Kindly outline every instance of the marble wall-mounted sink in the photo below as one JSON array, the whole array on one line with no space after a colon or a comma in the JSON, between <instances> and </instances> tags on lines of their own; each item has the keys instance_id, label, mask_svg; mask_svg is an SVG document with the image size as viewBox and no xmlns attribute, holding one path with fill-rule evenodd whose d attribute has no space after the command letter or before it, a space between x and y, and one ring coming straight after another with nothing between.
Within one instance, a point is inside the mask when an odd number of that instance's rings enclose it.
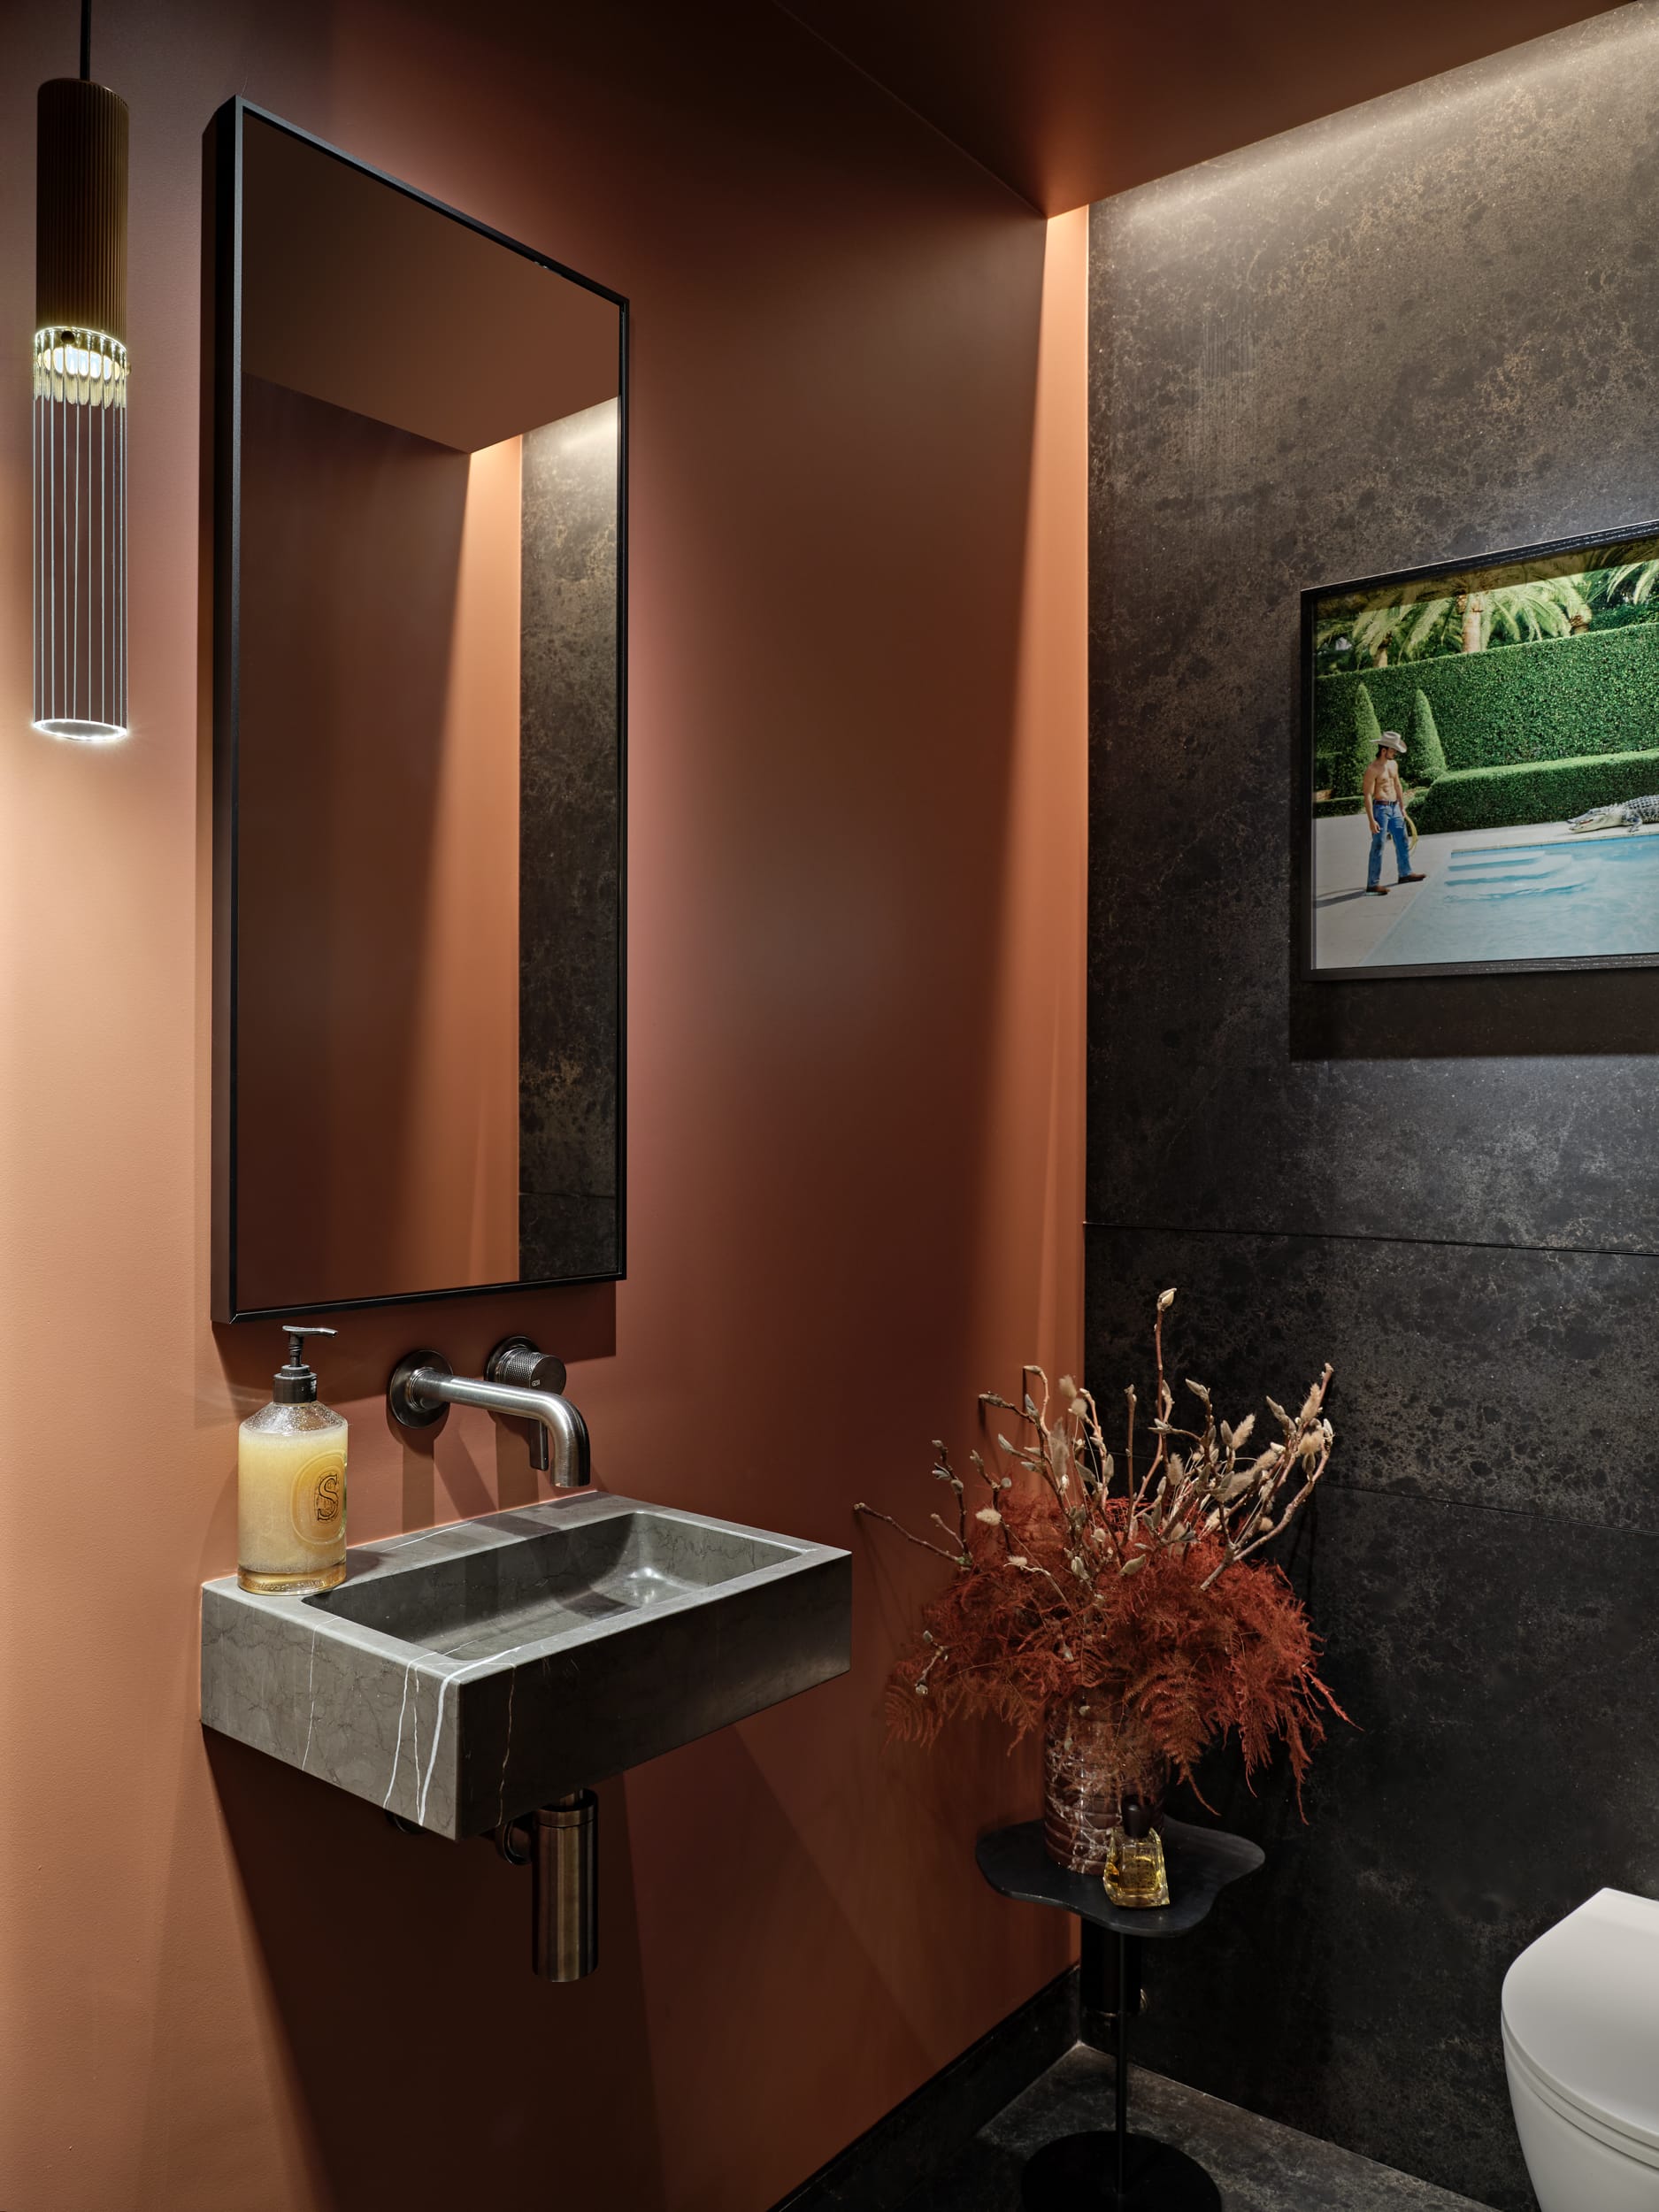
<instances>
[{"instance_id":1,"label":"marble wall-mounted sink","mask_svg":"<svg viewBox=\"0 0 1659 2212\"><path fill-rule=\"evenodd\" d=\"M245 1594L232 1576L203 1587L202 1714L203 1723L450 1839L466 1837L651 1758L846 1671L850 1663L850 1555L687 1512L597 1494L490 1516L349 1551L347 1579L334 1590L303 1599Z\"/></svg>"}]
</instances>

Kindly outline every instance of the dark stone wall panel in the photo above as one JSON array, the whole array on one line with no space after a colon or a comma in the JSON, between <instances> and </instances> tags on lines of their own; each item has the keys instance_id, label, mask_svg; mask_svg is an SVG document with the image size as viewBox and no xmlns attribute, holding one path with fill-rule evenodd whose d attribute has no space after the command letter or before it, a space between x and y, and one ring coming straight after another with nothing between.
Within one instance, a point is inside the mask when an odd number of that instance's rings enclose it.
<instances>
[{"instance_id":1,"label":"dark stone wall panel","mask_svg":"<svg viewBox=\"0 0 1659 2212\"><path fill-rule=\"evenodd\" d=\"M1659 974L1294 986L1289 857L1298 706L1298 594L1306 586L1659 515L1659 19L1640 6L1096 207L1092 226L1094 769L1090 1217L1659 1251Z\"/></svg>"},{"instance_id":2,"label":"dark stone wall panel","mask_svg":"<svg viewBox=\"0 0 1659 2212\"><path fill-rule=\"evenodd\" d=\"M1232 1893L1199 1938L1158 1948L1143 2051L1154 2067L1509 2212L1531 2206L1503 2078L1497 1999L1504 1968L1529 1939L1603 1885L1659 1895L1659 1758L1645 1721L1659 1693L1659 1473L1653 1439L1659 1233L1659 973L1299 986L1292 977L1299 593L1307 585L1654 518L1659 503L1659 8L1644 4L1097 207L1092 218L1090 1147L1087 1379L1106 1402L1144 1373L1150 1300L1177 1284L1171 1355L1239 1413L1264 1389L1287 1397L1333 1360L1340 1456L1289 1563L1328 1644L1328 1676L1358 1726L1334 1731L1317 1763L1302 1827L1282 1775L1248 1793L1224 1750L1202 1778L1219 1817L1264 1842L1268 1869Z\"/></svg>"},{"instance_id":3,"label":"dark stone wall panel","mask_svg":"<svg viewBox=\"0 0 1659 2212\"><path fill-rule=\"evenodd\" d=\"M1546 1927L1604 1886L1659 1893L1659 1770L1639 1740L1640 1717L1659 1699L1659 1623L1651 1602L1659 1539L1428 1501L1330 1488L1292 1540L1291 1568L1327 1641L1324 1671L1356 1726L1333 1725L1307 1786L1305 1828L1282 1772L1248 1791L1230 1752L1213 1757L1201 1784L1224 1824L1256 1836L1269 1854L1263 1874L1236 1886L1197 1938L1156 1948L1141 2054L1150 2066L1508 2212L1532 2212L1503 2076L1498 2002L1507 1964Z\"/></svg>"},{"instance_id":4,"label":"dark stone wall panel","mask_svg":"<svg viewBox=\"0 0 1659 2212\"><path fill-rule=\"evenodd\" d=\"M1236 1422L1268 1393L1292 1406L1329 1360L1335 1371L1328 1405L1339 1440L1327 1481L1336 1485L1564 1518L1659 1537L1659 1259L1309 1237L1282 1238L1094 1229L1086 1241L1091 1377L1109 1424L1117 1421L1122 1386L1133 1382L1143 1405L1151 1402L1151 1311L1157 1292L1173 1285L1180 1293L1164 1324L1166 1364L1178 1394L1187 1374L1211 1386L1222 1413Z\"/></svg>"}]
</instances>

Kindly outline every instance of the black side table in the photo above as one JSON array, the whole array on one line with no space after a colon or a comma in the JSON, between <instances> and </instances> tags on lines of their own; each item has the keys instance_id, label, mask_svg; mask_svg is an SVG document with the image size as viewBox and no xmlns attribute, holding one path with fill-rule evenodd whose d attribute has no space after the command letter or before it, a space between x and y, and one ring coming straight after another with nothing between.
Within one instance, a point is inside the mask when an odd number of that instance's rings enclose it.
<instances>
[{"instance_id":1,"label":"black side table","mask_svg":"<svg viewBox=\"0 0 1659 2212\"><path fill-rule=\"evenodd\" d=\"M1142 1939L1182 1935L1204 1920L1223 1887L1263 1865L1263 1852L1242 1837L1164 1817L1160 1824L1171 1902L1163 1909L1123 1909L1110 1903L1100 1877L1071 1873L1048 1858L1039 1820L988 1832L976 1845L976 1860L987 1883L1005 1895L1073 1912L1080 1923L1082 1994L1085 2008L1116 2012L1116 2129L1076 2134L1048 2145L1026 2164L1021 2198L1029 2212L1222 2212L1219 2191L1202 2165L1172 2147L1128 2131L1128 2021L1141 2002ZM1115 1955L1116 2006L1109 2002L1109 1939Z\"/></svg>"}]
</instances>

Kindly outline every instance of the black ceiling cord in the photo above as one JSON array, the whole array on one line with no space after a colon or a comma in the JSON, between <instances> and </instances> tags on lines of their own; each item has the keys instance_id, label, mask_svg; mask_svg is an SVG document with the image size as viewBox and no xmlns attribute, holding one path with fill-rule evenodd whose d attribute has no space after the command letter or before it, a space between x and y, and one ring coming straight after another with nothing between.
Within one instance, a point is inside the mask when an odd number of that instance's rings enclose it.
<instances>
[{"instance_id":1,"label":"black ceiling cord","mask_svg":"<svg viewBox=\"0 0 1659 2212\"><path fill-rule=\"evenodd\" d=\"M81 0L81 19L80 74L81 81L90 81L91 11L91 0Z\"/></svg>"}]
</instances>

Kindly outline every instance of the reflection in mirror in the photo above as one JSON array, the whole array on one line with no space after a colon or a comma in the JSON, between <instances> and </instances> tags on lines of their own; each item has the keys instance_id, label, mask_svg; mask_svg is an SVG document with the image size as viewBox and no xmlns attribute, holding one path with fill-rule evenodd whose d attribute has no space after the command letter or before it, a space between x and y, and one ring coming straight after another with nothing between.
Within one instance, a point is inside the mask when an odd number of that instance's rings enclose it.
<instances>
[{"instance_id":1,"label":"reflection in mirror","mask_svg":"<svg viewBox=\"0 0 1659 2212\"><path fill-rule=\"evenodd\" d=\"M211 155L217 203L215 641L219 874L215 1302L220 1317L494 1286L613 1276L621 1272L622 426L623 303L238 104L219 119ZM240 327L225 295L240 250ZM226 168L240 133L240 193Z\"/></svg>"}]
</instances>

